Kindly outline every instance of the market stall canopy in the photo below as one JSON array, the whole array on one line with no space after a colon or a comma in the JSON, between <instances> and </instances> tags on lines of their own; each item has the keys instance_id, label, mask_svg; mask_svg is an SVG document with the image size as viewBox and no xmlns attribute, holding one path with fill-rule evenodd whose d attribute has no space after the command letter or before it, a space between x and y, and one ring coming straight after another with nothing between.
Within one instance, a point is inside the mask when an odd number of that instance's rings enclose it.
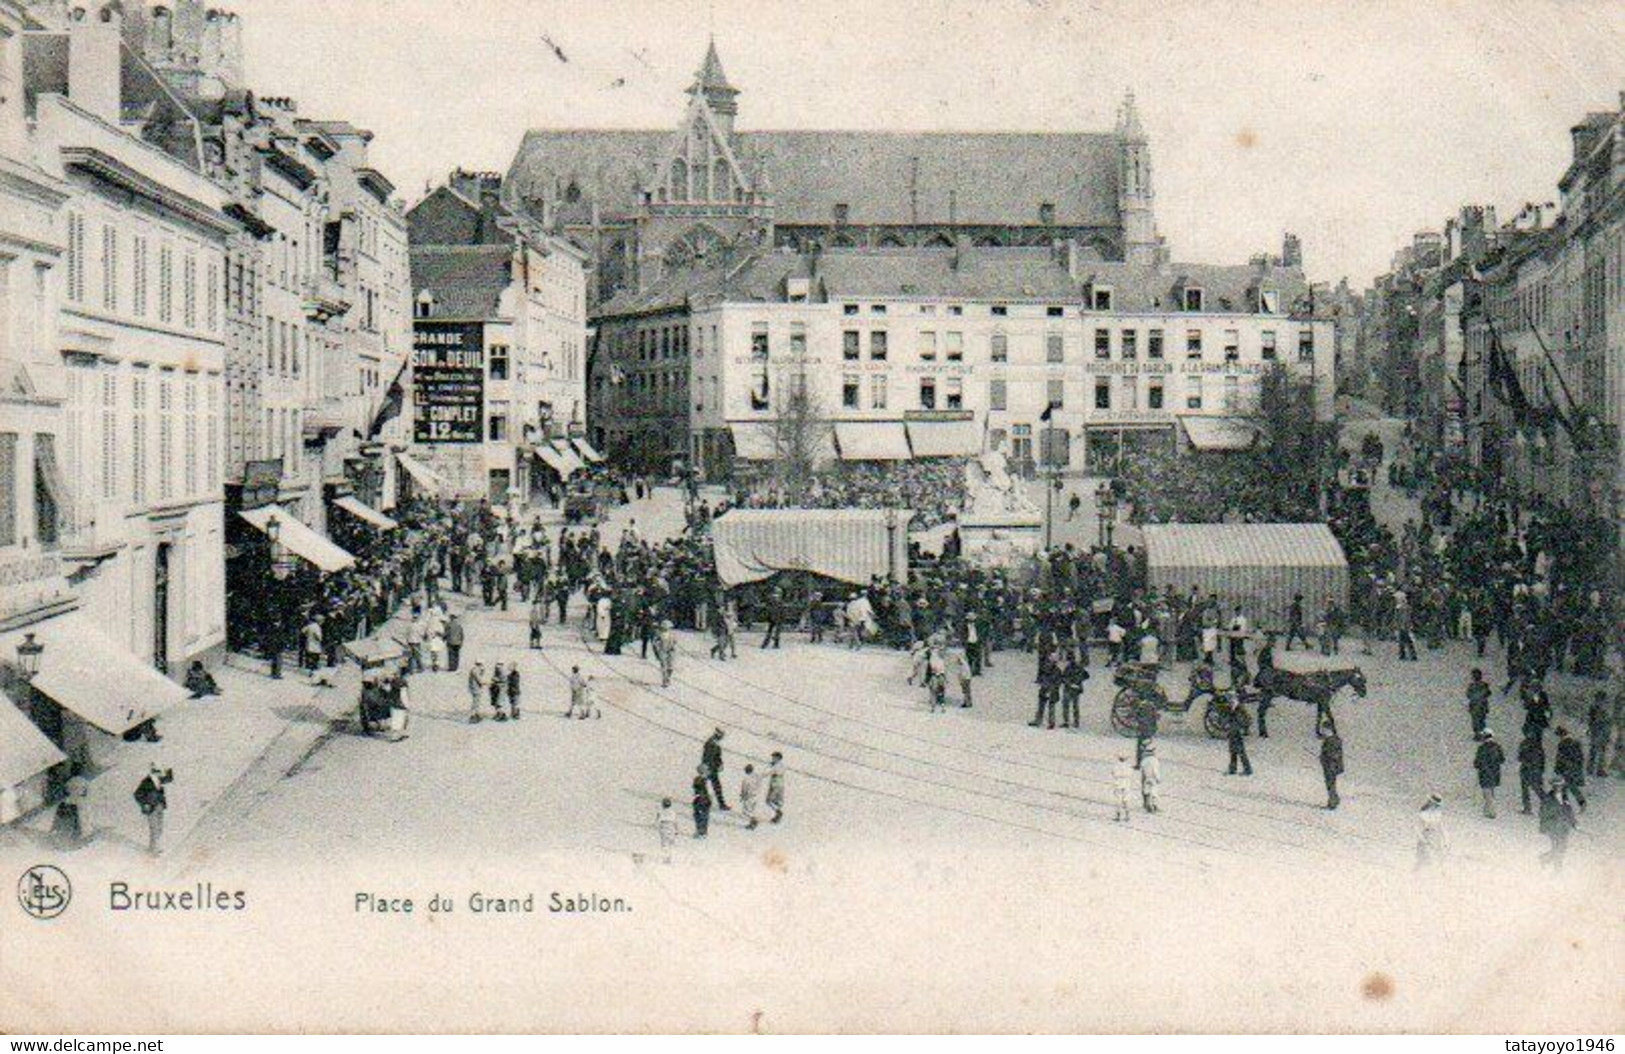
<instances>
[{"instance_id":1,"label":"market stall canopy","mask_svg":"<svg viewBox=\"0 0 1625 1054\"><path fill-rule=\"evenodd\" d=\"M1243 451L1252 449L1259 440L1259 429L1247 420L1231 417L1180 416L1179 420L1193 448L1200 451Z\"/></svg>"},{"instance_id":2,"label":"market stall canopy","mask_svg":"<svg viewBox=\"0 0 1625 1054\"><path fill-rule=\"evenodd\" d=\"M982 432L980 426L973 420L957 421L907 421L907 435L914 457L972 457L980 454L982 447Z\"/></svg>"},{"instance_id":3,"label":"market stall canopy","mask_svg":"<svg viewBox=\"0 0 1625 1054\"><path fill-rule=\"evenodd\" d=\"M1217 594L1227 612L1240 605L1258 628L1284 629L1293 594L1303 594L1306 620L1311 623L1334 603L1347 611L1348 569L1344 553L1333 533L1323 524L1168 524L1143 526L1149 587L1159 592L1171 585L1178 594L1186 595L1194 585L1202 595Z\"/></svg>"},{"instance_id":4,"label":"market stall canopy","mask_svg":"<svg viewBox=\"0 0 1625 1054\"><path fill-rule=\"evenodd\" d=\"M563 479L568 479L575 468L549 444L544 443L538 445L533 448L537 457Z\"/></svg>"},{"instance_id":5,"label":"market stall canopy","mask_svg":"<svg viewBox=\"0 0 1625 1054\"><path fill-rule=\"evenodd\" d=\"M578 452L589 463L602 463L606 458L595 448L591 444L585 437L572 437L570 441Z\"/></svg>"},{"instance_id":6,"label":"market stall canopy","mask_svg":"<svg viewBox=\"0 0 1625 1054\"><path fill-rule=\"evenodd\" d=\"M909 460L912 456L906 431L902 422L843 422L835 423L835 436L841 459L851 461L869 460L880 461Z\"/></svg>"},{"instance_id":7,"label":"market stall canopy","mask_svg":"<svg viewBox=\"0 0 1625 1054\"><path fill-rule=\"evenodd\" d=\"M908 525L914 514L908 510L848 509L734 509L713 522L711 531L719 578L728 586L759 581L781 571L807 571L863 587L876 576L907 578Z\"/></svg>"},{"instance_id":8,"label":"market stall canopy","mask_svg":"<svg viewBox=\"0 0 1625 1054\"><path fill-rule=\"evenodd\" d=\"M187 700L190 693L97 629L83 612L71 612L27 627L43 647L39 670L30 683L36 689L95 727L118 736ZM12 647L24 637L21 631L0 638L0 652Z\"/></svg>"},{"instance_id":9,"label":"market stall canopy","mask_svg":"<svg viewBox=\"0 0 1625 1054\"><path fill-rule=\"evenodd\" d=\"M355 557L319 534L287 511L277 506L266 506L240 513L243 519L269 536L269 526L274 519L278 526L278 543L324 572L331 573L346 569L355 563Z\"/></svg>"},{"instance_id":10,"label":"market stall canopy","mask_svg":"<svg viewBox=\"0 0 1625 1054\"><path fill-rule=\"evenodd\" d=\"M0 789L13 787L65 760L65 756L9 698L0 697Z\"/></svg>"},{"instance_id":11,"label":"market stall canopy","mask_svg":"<svg viewBox=\"0 0 1625 1054\"><path fill-rule=\"evenodd\" d=\"M334 505L380 530L392 530L399 526L398 521L376 510L353 496L343 496L333 500Z\"/></svg>"},{"instance_id":12,"label":"market stall canopy","mask_svg":"<svg viewBox=\"0 0 1625 1054\"><path fill-rule=\"evenodd\" d=\"M401 465L416 484L432 495L439 496L444 495L448 490L447 481L437 473L417 459L405 453L398 452L396 456Z\"/></svg>"}]
</instances>

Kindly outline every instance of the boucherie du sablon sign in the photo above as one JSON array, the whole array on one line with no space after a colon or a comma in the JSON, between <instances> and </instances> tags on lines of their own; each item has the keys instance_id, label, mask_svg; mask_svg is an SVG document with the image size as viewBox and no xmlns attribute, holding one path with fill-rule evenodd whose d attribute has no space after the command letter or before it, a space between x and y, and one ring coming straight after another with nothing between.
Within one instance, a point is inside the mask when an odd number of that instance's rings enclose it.
<instances>
[{"instance_id":1,"label":"boucherie du sablon sign","mask_svg":"<svg viewBox=\"0 0 1625 1054\"><path fill-rule=\"evenodd\" d=\"M413 377L414 407L413 436L416 443L480 443L483 439L483 386L485 373L483 323L418 320L414 323Z\"/></svg>"}]
</instances>

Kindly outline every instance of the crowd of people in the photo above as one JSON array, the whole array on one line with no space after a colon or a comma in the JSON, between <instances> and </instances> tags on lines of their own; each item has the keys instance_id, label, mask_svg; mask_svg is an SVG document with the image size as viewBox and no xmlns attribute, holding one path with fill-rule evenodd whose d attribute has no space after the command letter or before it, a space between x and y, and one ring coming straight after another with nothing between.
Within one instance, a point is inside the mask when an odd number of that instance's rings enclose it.
<instances>
[{"instance_id":1,"label":"crowd of people","mask_svg":"<svg viewBox=\"0 0 1625 1054\"><path fill-rule=\"evenodd\" d=\"M740 486L734 497L734 504L749 508L793 507L814 508L909 509L915 513L910 527L917 530L937 527L955 518L966 502L965 460L961 458L939 458L896 462L843 462L810 480L805 488L792 495L765 481L756 487Z\"/></svg>"}]
</instances>

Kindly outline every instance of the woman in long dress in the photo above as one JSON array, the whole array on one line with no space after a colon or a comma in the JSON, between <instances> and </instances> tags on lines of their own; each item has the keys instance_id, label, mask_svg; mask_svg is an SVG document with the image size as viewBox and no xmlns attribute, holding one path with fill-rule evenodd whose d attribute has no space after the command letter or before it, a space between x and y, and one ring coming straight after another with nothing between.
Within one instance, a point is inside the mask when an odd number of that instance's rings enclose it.
<instances>
[{"instance_id":1,"label":"woman in long dress","mask_svg":"<svg viewBox=\"0 0 1625 1054\"><path fill-rule=\"evenodd\" d=\"M606 591L597 598L595 606L595 629L597 637L600 643L606 643L610 639L613 604L611 595Z\"/></svg>"}]
</instances>

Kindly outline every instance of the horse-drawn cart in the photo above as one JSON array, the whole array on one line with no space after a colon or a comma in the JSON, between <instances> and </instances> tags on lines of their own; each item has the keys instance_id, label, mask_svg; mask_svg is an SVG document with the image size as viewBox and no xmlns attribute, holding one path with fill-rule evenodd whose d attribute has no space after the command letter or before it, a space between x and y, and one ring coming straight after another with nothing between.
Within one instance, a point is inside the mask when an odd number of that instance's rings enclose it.
<instances>
[{"instance_id":1,"label":"horse-drawn cart","mask_svg":"<svg viewBox=\"0 0 1625 1054\"><path fill-rule=\"evenodd\" d=\"M1175 700L1169 696L1158 681L1161 665L1154 663L1123 663L1114 670L1113 683L1120 688L1113 700L1110 713L1113 728L1121 735L1132 737L1139 734L1142 714L1148 706L1160 713L1187 715L1202 701L1202 727L1211 738L1224 738L1228 729L1227 711L1232 704L1229 692L1214 685L1211 679L1193 675L1183 699Z\"/></svg>"}]
</instances>

